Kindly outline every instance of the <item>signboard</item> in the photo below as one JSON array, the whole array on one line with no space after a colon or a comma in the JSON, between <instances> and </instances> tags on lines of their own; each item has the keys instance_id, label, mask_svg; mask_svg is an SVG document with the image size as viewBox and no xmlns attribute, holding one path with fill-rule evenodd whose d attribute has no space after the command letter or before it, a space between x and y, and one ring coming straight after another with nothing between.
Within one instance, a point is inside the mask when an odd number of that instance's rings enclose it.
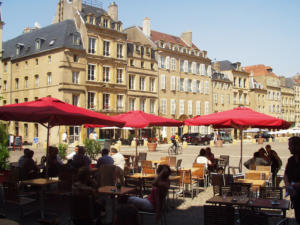
<instances>
[{"instance_id":1,"label":"signboard","mask_svg":"<svg viewBox=\"0 0 300 225\"><path fill-rule=\"evenodd\" d=\"M22 136L14 136L13 146L13 150L22 150Z\"/></svg>"}]
</instances>

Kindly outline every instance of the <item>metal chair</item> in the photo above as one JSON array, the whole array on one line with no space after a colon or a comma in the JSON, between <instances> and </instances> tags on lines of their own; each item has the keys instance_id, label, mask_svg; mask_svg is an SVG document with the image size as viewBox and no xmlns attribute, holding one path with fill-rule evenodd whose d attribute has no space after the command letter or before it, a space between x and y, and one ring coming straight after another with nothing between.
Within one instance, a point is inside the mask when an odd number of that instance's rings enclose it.
<instances>
[{"instance_id":1,"label":"metal chair","mask_svg":"<svg viewBox=\"0 0 300 225\"><path fill-rule=\"evenodd\" d=\"M195 163L193 164L193 168L197 168L199 170L194 171L192 175L192 179L193 179L198 182L199 186L200 185L200 181L203 181L203 185L205 189L207 186L207 177L205 168L205 164L201 164Z\"/></svg>"},{"instance_id":2,"label":"metal chair","mask_svg":"<svg viewBox=\"0 0 300 225\"><path fill-rule=\"evenodd\" d=\"M216 195L220 195L221 193L221 187L224 186L225 182L224 179L224 175L222 174L215 173L211 173L210 176L211 180L211 184L213 187L213 194Z\"/></svg>"},{"instance_id":3,"label":"metal chair","mask_svg":"<svg viewBox=\"0 0 300 225\"><path fill-rule=\"evenodd\" d=\"M179 172L180 180L179 185L181 189L181 193L183 194L183 198L185 198L185 187L188 186L190 187L191 194L192 200L194 196L194 190L198 187L195 185L199 184L194 180L192 178L192 174L190 169L188 170L179 170Z\"/></svg>"},{"instance_id":4,"label":"metal chair","mask_svg":"<svg viewBox=\"0 0 300 225\"><path fill-rule=\"evenodd\" d=\"M147 156L147 153L143 152L140 152L138 158L139 156L139 161L146 160Z\"/></svg>"},{"instance_id":5,"label":"metal chair","mask_svg":"<svg viewBox=\"0 0 300 225\"><path fill-rule=\"evenodd\" d=\"M260 187L259 196L260 198L269 199L283 199L283 189L280 187Z\"/></svg>"},{"instance_id":6,"label":"metal chair","mask_svg":"<svg viewBox=\"0 0 300 225\"><path fill-rule=\"evenodd\" d=\"M234 208L231 206L218 206L208 205L204 205L204 225L230 225L235 224L234 217Z\"/></svg>"}]
</instances>

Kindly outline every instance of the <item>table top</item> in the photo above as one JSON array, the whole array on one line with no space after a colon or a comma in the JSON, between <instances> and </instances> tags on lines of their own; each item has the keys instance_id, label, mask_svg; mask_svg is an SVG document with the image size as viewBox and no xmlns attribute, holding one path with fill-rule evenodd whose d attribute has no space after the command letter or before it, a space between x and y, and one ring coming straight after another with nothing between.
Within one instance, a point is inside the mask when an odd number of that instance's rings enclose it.
<instances>
[{"instance_id":1,"label":"table top","mask_svg":"<svg viewBox=\"0 0 300 225\"><path fill-rule=\"evenodd\" d=\"M213 196L213 197L207 200L206 203L218 204L229 205L247 205L249 200L249 198L245 197L244 199L238 198L236 198L236 201L233 201L233 197L231 196L225 196L227 197L219 196Z\"/></svg>"},{"instance_id":2,"label":"table top","mask_svg":"<svg viewBox=\"0 0 300 225\"><path fill-rule=\"evenodd\" d=\"M268 199L256 198L258 199L254 199L252 204L251 205L252 207L261 208L279 209L288 210L290 207L290 201L288 200L283 199L277 200L274 203L274 200Z\"/></svg>"},{"instance_id":3,"label":"table top","mask_svg":"<svg viewBox=\"0 0 300 225\"><path fill-rule=\"evenodd\" d=\"M128 175L127 177L135 179L153 179L157 177L157 174L145 174L139 173L135 173L131 175ZM181 179L180 178L180 176L169 176L169 180L172 181Z\"/></svg>"},{"instance_id":4,"label":"table top","mask_svg":"<svg viewBox=\"0 0 300 225\"><path fill-rule=\"evenodd\" d=\"M135 188L127 187L121 187L121 190L116 190L118 189L114 186L102 186L104 187L99 187L98 189L98 193L112 195L125 195L130 193L134 193L136 190Z\"/></svg>"},{"instance_id":5,"label":"table top","mask_svg":"<svg viewBox=\"0 0 300 225\"><path fill-rule=\"evenodd\" d=\"M263 186L267 183L266 182L265 180L259 180L245 179L237 179L237 182L244 183L250 183L255 186Z\"/></svg>"},{"instance_id":6,"label":"table top","mask_svg":"<svg viewBox=\"0 0 300 225\"><path fill-rule=\"evenodd\" d=\"M29 185L40 186L44 186L60 182L57 180L51 180L44 178L36 178L38 179L25 180L21 182L24 184Z\"/></svg>"},{"instance_id":7,"label":"table top","mask_svg":"<svg viewBox=\"0 0 300 225\"><path fill-rule=\"evenodd\" d=\"M8 219L0 219L0 225L18 225L20 224L15 221Z\"/></svg>"}]
</instances>

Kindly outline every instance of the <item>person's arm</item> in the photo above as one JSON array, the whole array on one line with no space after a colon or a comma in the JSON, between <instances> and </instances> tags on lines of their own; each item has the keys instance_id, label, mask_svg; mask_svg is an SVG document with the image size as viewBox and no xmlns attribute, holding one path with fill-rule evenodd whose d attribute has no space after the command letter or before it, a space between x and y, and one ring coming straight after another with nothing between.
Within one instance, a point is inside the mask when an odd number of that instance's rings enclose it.
<instances>
[{"instance_id":1,"label":"person's arm","mask_svg":"<svg viewBox=\"0 0 300 225\"><path fill-rule=\"evenodd\" d=\"M251 159L247 160L245 163L244 161L244 165L248 170L250 167L250 165Z\"/></svg>"},{"instance_id":2,"label":"person's arm","mask_svg":"<svg viewBox=\"0 0 300 225\"><path fill-rule=\"evenodd\" d=\"M282 161L278 155L275 151L272 151L272 153L276 159L278 163L279 167L278 169L280 169L282 165Z\"/></svg>"}]
</instances>

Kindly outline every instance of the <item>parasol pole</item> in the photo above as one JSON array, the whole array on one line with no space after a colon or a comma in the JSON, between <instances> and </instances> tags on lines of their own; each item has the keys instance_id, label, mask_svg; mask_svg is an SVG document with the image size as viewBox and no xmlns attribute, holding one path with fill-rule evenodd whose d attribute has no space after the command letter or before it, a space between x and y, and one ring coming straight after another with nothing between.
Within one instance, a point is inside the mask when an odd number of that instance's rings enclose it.
<instances>
[{"instance_id":1,"label":"parasol pole","mask_svg":"<svg viewBox=\"0 0 300 225\"><path fill-rule=\"evenodd\" d=\"M137 167L138 163L138 129L135 129L136 143L136 153L135 154L136 158L135 156L136 160L135 159L136 162L135 163Z\"/></svg>"},{"instance_id":2,"label":"parasol pole","mask_svg":"<svg viewBox=\"0 0 300 225\"><path fill-rule=\"evenodd\" d=\"M242 167L243 163L242 165L243 150L243 129L241 128L239 129L240 133L240 137L241 141L240 148L240 157L239 170L240 174L242 171Z\"/></svg>"}]
</instances>

